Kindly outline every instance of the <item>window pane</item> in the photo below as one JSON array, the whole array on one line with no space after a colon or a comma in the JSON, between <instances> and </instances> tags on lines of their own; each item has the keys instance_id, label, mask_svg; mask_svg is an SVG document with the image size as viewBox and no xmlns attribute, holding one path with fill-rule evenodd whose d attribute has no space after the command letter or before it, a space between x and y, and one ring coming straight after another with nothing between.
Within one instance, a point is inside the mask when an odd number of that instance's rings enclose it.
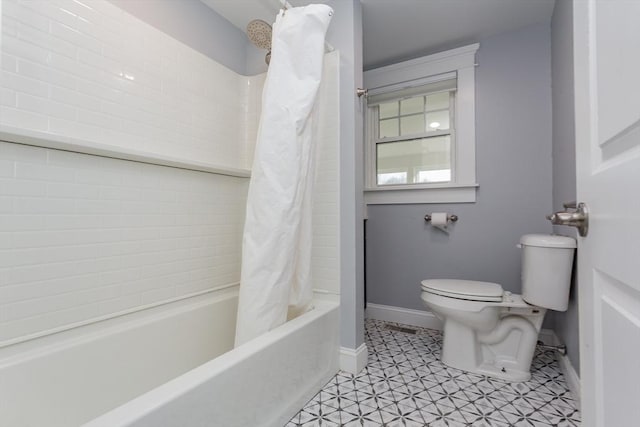
<instances>
[{"instance_id":1,"label":"window pane","mask_svg":"<svg viewBox=\"0 0 640 427\"><path fill-rule=\"evenodd\" d=\"M421 97L416 97L407 99L400 101L400 107L401 115L405 115L419 113L424 113L424 97L420 96Z\"/></svg>"},{"instance_id":2,"label":"window pane","mask_svg":"<svg viewBox=\"0 0 640 427\"><path fill-rule=\"evenodd\" d=\"M401 135L408 135L425 132L425 119L424 114L419 114L417 115L406 116L400 118L401 131Z\"/></svg>"},{"instance_id":3,"label":"window pane","mask_svg":"<svg viewBox=\"0 0 640 427\"><path fill-rule=\"evenodd\" d=\"M446 182L451 181L451 169L439 169L441 170L418 171L417 182L423 183Z\"/></svg>"},{"instance_id":4,"label":"window pane","mask_svg":"<svg viewBox=\"0 0 640 427\"><path fill-rule=\"evenodd\" d=\"M398 125L399 119L393 118L394 119L379 120L379 138L391 137L395 137L399 135Z\"/></svg>"},{"instance_id":5,"label":"window pane","mask_svg":"<svg viewBox=\"0 0 640 427\"><path fill-rule=\"evenodd\" d=\"M378 185L392 185L407 184L407 172L391 172L389 173L378 173Z\"/></svg>"},{"instance_id":6,"label":"window pane","mask_svg":"<svg viewBox=\"0 0 640 427\"><path fill-rule=\"evenodd\" d=\"M427 113L426 115L427 131L446 130L450 129L449 112L449 110L442 111Z\"/></svg>"},{"instance_id":7,"label":"window pane","mask_svg":"<svg viewBox=\"0 0 640 427\"><path fill-rule=\"evenodd\" d=\"M377 185L390 185L391 173L406 173L406 184L441 182L451 181L451 156L450 137L446 135L437 137L413 139L413 140L377 144Z\"/></svg>"},{"instance_id":8,"label":"window pane","mask_svg":"<svg viewBox=\"0 0 640 427\"><path fill-rule=\"evenodd\" d=\"M426 110L430 111L442 109L449 109L449 102L450 92L440 92L442 93L437 93L426 97Z\"/></svg>"},{"instance_id":9,"label":"window pane","mask_svg":"<svg viewBox=\"0 0 640 427\"><path fill-rule=\"evenodd\" d=\"M379 118L383 118L394 117L398 116L398 108L399 102L397 101L393 101L395 102L384 103L379 105Z\"/></svg>"}]
</instances>

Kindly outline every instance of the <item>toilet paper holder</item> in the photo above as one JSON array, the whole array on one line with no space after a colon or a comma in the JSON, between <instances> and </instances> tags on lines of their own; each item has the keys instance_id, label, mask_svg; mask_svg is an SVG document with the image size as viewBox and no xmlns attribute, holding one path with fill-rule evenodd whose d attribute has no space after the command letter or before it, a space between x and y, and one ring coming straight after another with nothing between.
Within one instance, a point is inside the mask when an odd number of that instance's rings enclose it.
<instances>
[{"instance_id":1,"label":"toilet paper holder","mask_svg":"<svg viewBox=\"0 0 640 427\"><path fill-rule=\"evenodd\" d=\"M447 214L447 222L454 222L458 221L458 216L454 214ZM430 214L426 214L424 218L426 220L424 221L430 222L431 220L431 216Z\"/></svg>"}]
</instances>

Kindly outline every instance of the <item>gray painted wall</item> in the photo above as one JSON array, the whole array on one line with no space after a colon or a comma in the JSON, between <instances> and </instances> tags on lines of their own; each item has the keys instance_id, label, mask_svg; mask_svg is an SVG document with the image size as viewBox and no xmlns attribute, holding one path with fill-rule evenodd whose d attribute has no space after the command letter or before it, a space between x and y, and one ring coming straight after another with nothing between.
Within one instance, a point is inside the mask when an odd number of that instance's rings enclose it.
<instances>
[{"instance_id":1,"label":"gray painted wall","mask_svg":"<svg viewBox=\"0 0 640 427\"><path fill-rule=\"evenodd\" d=\"M325 2L335 10L327 36L327 41L340 51L340 212L341 301L341 347L355 349L364 342L364 306L363 275L364 271L363 218L363 160L363 121L362 106L355 94L355 89L362 86L363 73L362 56L362 8L359 0L333 0Z\"/></svg>"},{"instance_id":2,"label":"gray painted wall","mask_svg":"<svg viewBox=\"0 0 640 427\"><path fill-rule=\"evenodd\" d=\"M246 75L255 75L267 72L268 68L266 63L265 58L267 51L256 47L250 43L249 44L246 51Z\"/></svg>"},{"instance_id":3,"label":"gray painted wall","mask_svg":"<svg viewBox=\"0 0 640 427\"><path fill-rule=\"evenodd\" d=\"M563 202L576 200L576 180L574 88L573 69L573 4L569 1L556 1L551 25L552 55L552 92L553 114L553 205L555 210L561 209ZM579 372L579 332L578 309L578 288L574 279L571 290L569 306L567 312L553 312L556 333L567 346L567 354L574 368ZM555 231L562 234L576 236L573 228L555 226Z\"/></svg>"},{"instance_id":4,"label":"gray painted wall","mask_svg":"<svg viewBox=\"0 0 640 427\"><path fill-rule=\"evenodd\" d=\"M481 40L476 71L476 129L478 190L476 203L454 204L380 205L368 206L367 242L367 302L423 310L420 298L420 280L430 278L455 278L497 282L507 290L520 294L520 250L515 247L521 235L529 233L551 233L551 226L544 216L552 211L552 181L550 31L549 25L535 25L524 29ZM448 236L424 222L424 214L441 211L458 214L459 218Z\"/></svg>"},{"instance_id":5,"label":"gray painted wall","mask_svg":"<svg viewBox=\"0 0 640 427\"><path fill-rule=\"evenodd\" d=\"M198 0L108 0L122 9L205 55L224 65L239 74L247 75L247 50L254 48L244 33L234 26L228 21Z\"/></svg>"}]
</instances>

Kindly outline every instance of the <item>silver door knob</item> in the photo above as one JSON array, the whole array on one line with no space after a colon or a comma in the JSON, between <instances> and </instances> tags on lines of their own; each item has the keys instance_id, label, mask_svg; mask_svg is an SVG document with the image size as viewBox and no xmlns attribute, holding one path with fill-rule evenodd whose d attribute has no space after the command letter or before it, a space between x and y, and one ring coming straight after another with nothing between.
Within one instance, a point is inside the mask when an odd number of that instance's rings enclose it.
<instances>
[{"instance_id":1,"label":"silver door knob","mask_svg":"<svg viewBox=\"0 0 640 427\"><path fill-rule=\"evenodd\" d=\"M566 211L559 211L545 217L555 225L563 225L572 226L577 228L580 236L585 237L588 232L588 207L583 203L576 204L575 202L564 204Z\"/></svg>"}]
</instances>

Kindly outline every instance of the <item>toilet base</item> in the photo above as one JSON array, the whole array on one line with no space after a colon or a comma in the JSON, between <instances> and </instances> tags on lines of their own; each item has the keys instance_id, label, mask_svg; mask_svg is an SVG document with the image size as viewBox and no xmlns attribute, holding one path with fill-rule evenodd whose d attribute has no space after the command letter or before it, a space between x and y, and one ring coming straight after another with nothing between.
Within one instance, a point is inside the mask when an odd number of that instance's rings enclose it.
<instances>
[{"instance_id":1,"label":"toilet base","mask_svg":"<svg viewBox=\"0 0 640 427\"><path fill-rule=\"evenodd\" d=\"M458 365L457 360L447 359L443 357L441 361L448 366L468 372L504 380L510 382L520 382L527 381L532 377L529 370L524 371L513 367L511 363L502 363L498 362L494 363L481 363L478 365L472 367L464 363Z\"/></svg>"},{"instance_id":2,"label":"toilet base","mask_svg":"<svg viewBox=\"0 0 640 427\"><path fill-rule=\"evenodd\" d=\"M509 315L502 318L497 327L488 332L479 332L450 318L444 320L443 345L441 361L448 366L469 372L513 382L520 382L530 380L530 366L534 355L538 332L544 313L531 319L521 316Z\"/></svg>"},{"instance_id":3,"label":"toilet base","mask_svg":"<svg viewBox=\"0 0 640 427\"><path fill-rule=\"evenodd\" d=\"M480 374L495 378L501 379L510 382L520 382L527 381L532 377L529 371L524 372L512 369L507 369L503 367L499 369L495 366L480 366L476 372Z\"/></svg>"}]
</instances>

